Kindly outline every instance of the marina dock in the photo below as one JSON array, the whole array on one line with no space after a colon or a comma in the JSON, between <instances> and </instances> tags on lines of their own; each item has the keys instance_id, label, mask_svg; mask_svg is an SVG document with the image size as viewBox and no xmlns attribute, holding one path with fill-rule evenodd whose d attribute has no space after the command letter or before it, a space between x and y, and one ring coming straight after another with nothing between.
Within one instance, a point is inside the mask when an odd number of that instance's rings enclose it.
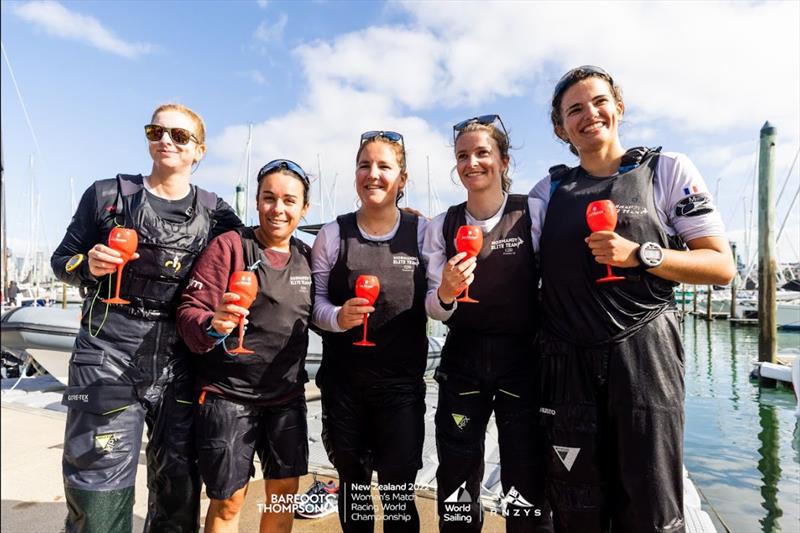
<instances>
[{"instance_id":1,"label":"marina dock","mask_svg":"<svg viewBox=\"0 0 800 533\"><path fill-rule=\"evenodd\" d=\"M15 390L10 390L17 379L2 379L2 512L1 530L19 533L41 533L61 530L66 513L61 476L61 458L66 410L60 403L63 385L49 375L21 379ZM435 500L437 460L434 437L434 418L436 407L436 383L430 379L427 384L425 425L426 429L422 468L417 477L419 509L423 532L438 531ZM486 454L486 469L481 496L485 511L484 531L492 533L505 531L504 520L497 510L501 492L497 432L493 417L487 429ZM321 413L318 390L310 383L307 387L310 450L310 471L324 479L336 479L336 474L326 455L319 437L321 429ZM694 533L709 533L717 531L708 513L704 512L700 495L684 470L685 508L687 531ZM264 501L260 470L257 466L256 478L252 483L242 513L241 532L257 531L259 515L258 504ZM134 531L142 531L147 499L145 457L142 451L137 474L136 501L134 508ZM294 532L339 532L336 514L317 520L295 520ZM300 490L304 490L311 484L312 474L301 479ZM201 513L204 518L209 501L203 493ZM383 531L379 524L375 531Z\"/></svg>"}]
</instances>

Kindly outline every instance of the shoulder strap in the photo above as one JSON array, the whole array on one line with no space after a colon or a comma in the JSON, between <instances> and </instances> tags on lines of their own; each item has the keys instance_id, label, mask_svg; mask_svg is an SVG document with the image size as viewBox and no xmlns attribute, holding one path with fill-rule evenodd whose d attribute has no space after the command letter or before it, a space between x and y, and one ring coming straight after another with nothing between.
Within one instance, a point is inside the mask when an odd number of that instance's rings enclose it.
<instances>
[{"instance_id":1,"label":"shoulder strap","mask_svg":"<svg viewBox=\"0 0 800 533\"><path fill-rule=\"evenodd\" d=\"M512 209L526 209L528 201L528 196L520 194L508 194L507 206Z\"/></svg>"},{"instance_id":2,"label":"shoulder strap","mask_svg":"<svg viewBox=\"0 0 800 533\"><path fill-rule=\"evenodd\" d=\"M568 166L563 164L559 164L549 168L549 173L551 182L550 183L549 197L551 198L556 190L560 185L562 181L566 176L572 169Z\"/></svg>"},{"instance_id":3,"label":"shoulder strap","mask_svg":"<svg viewBox=\"0 0 800 533\"><path fill-rule=\"evenodd\" d=\"M97 203L97 212L98 220L109 214L116 219L116 217L123 214L124 205L122 199L123 196L128 196L136 193L143 188L142 175L132 175L118 174L116 178L103 180L95 182L95 188Z\"/></svg>"},{"instance_id":4,"label":"shoulder strap","mask_svg":"<svg viewBox=\"0 0 800 533\"><path fill-rule=\"evenodd\" d=\"M355 211L338 216L336 220L339 228L339 244L338 257L337 261L346 261L347 247L347 242L352 233L351 228L355 228L354 231L358 234L356 215Z\"/></svg>"},{"instance_id":5,"label":"shoulder strap","mask_svg":"<svg viewBox=\"0 0 800 533\"><path fill-rule=\"evenodd\" d=\"M455 205L449 207L443 221L442 228L442 233L445 244L445 254L448 259L453 256L455 252L455 246L454 241L460 216L464 216L466 208L466 202L463 203Z\"/></svg>"},{"instance_id":6,"label":"shoulder strap","mask_svg":"<svg viewBox=\"0 0 800 533\"><path fill-rule=\"evenodd\" d=\"M412 214L401 210L400 213L400 224L402 225L407 224L411 224L415 231L418 224L418 217Z\"/></svg>"},{"instance_id":7,"label":"shoulder strap","mask_svg":"<svg viewBox=\"0 0 800 533\"><path fill-rule=\"evenodd\" d=\"M247 269L251 268L260 258L260 250L257 244L253 228L249 227L243 227L236 230L239 235L242 248L245 267Z\"/></svg>"},{"instance_id":8,"label":"shoulder strap","mask_svg":"<svg viewBox=\"0 0 800 533\"><path fill-rule=\"evenodd\" d=\"M198 203L203 206L210 211L213 212L216 210L218 197L215 193L211 192L199 187L194 187L196 188L197 200Z\"/></svg>"}]
</instances>

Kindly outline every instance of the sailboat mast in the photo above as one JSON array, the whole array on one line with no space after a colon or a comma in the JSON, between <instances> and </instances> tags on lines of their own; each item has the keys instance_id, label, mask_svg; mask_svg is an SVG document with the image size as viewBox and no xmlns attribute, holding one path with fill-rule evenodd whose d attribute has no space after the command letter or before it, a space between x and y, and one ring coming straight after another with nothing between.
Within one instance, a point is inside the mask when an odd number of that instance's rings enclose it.
<instances>
[{"instance_id":1,"label":"sailboat mast","mask_svg":"<svg viewBox=\"0 0 800 533\"><path fill-rule=\"evenodd\" d=\"M323 177L322 173L321 164L320 154L318 152L317 154L318 180L319 184L320 194L320 222L323 223L325 222L324 209L324 194Z\"/></svg>"},{"instance_id":2,"label":"sailboat mast","mask_svg":"<svg viewBox=\"0 0 800 533\"><path fill-rule=\"evenodd\" d=\"M243 222L247 226L249 219L250 191L250 174L251 154L253 130L253 124L249 122L249 128L247 145L246 150L246 159L245 182L245 207L244 211L245 215Z\"/></svg>"},{"instance_id":3,"label":"sailboat mast","mask_svg":"<svg viewBox=\"0 0 800 533\"><path fill-rule=\"evenodd\" d=\"M430 171L430 161L429 156L426 155L427 177L428 199L428 217L433 217L432 198L431 184Z\"/></svg>"},{"instance_id":4,"label":"sailboat mast","mask_svg":"<svg viewBox=\"0 0 800 533\"><path fill-rule=\"evenodd\" d=\"M2 209L2 218L0 234L2 254L2 273L0 276L0 284L2 285L3 295L5 296L8 285L8 258L7 235L7 229L5 197L4 166L2 143L2 129L0 126L0 202Z\"/></svg>"}]
</instances>

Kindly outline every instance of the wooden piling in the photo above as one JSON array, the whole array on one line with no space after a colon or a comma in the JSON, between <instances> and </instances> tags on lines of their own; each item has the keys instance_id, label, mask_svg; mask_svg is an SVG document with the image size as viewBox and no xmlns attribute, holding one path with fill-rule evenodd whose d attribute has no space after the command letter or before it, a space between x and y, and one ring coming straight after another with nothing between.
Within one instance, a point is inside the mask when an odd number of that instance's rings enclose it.
<instances>
[{"instance_id":1,"label":"wooden piling","mask_svg":"<svg viewBox=\"0 0 800 533\"><path fill-rule=\"evenodd\" d=\"M736 313L737 311L736 305L737 305L736 299L737 295L737 282L738 272L733 278L731 285L731 293L730 314L730 318L733 319L738 318ZM731 243L731 247L734 264L738 271L738 260L735 243Z\"/></svg>"},{"instance_id":2,"label":"wooden piling","mask_svg":"<svg viewBox=\"0 0 800 533\"><path fill-rule=\"evenodd\" d=\"M777 343L776 302L776 271L774 217L774 162L777 130L767 120L760 131L758 218L759 258L758 293L759 342L759 361L775 363ZM761 378L761 386L774 386L775 381Z\"/></svg>"}]
</instances>

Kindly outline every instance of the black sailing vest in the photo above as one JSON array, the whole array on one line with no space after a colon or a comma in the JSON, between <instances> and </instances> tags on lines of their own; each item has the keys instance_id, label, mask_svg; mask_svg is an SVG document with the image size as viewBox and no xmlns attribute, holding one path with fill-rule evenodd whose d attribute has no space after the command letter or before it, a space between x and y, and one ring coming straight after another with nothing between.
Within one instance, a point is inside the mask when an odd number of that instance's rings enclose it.
<instances>
[{"instance_id":1,"label":"black sailing vest","mask_svg":"<svg viewBox=\"0 0 800 533\"><path fill-rule=\"evenodd\" d=\"M501 219L489 233L484 235L483 246L477 260L474 280L469 289L469 295L480 303L460 303L446 323L455 334L509 335L535 335L538 328L539 319L538 306L538 278L531 241L531 222L527 199L525 195L509 194ZM446 256L450 258L456 254L455 237L459 226L466 224L466 202L449 208L443 224Z\"/></svg>"},{"instance_id":2,"label":"black sailing vest","mask_svg":"<svg viewBox=\"0 0 800 533\"><path fill-rule=\"evenodd\" d=\"M119 175L113 180L103 180L95 183L102 242L107 242L111 229L118 225L137 230L139 259L129 262L124 267L121 286L121 296L132 303L121 310L143 318L157 319L173 316L182 291L186 284L195 259L207 244L210 238L217 198L214 194L192 185L193 202L190 219L183 223L173 223L160 218L149 203L141 175Z\"/></svg>"},{"instance_id":3,"label":"black sailing vest","mask_svg":"<svg viewBox=\"0 0 800 533\"><path fill-rule=\"evenodd\" d=\"M588 204L595 200L611 199L617 207L618 221L615 231L623 237L637 243L654 242L665 248L682 249L683 245L678 237L668 238L661 225L656 209L653 184L658 157L658 149L642 151L638 167L609 178L596 178L587 174L581 167L563 170L550 178L555 184L549 203L540 242L545 329L561 338L579 345L589 346L619 340L631 334L664 311L673 301L673 283L648 273L640 267L630 268L611 267L615 275L625 276L627 280L597 284L595 280L606 275L606 266L597 263L584 240L591 232L586 222L585 215Z\"/></svg>"},{"instance_id":4,"label":"black sailing vest","mask_svg":"<svg viewBox=\"0 0 800 533\"><path fill-rule=\"evenodd\" d=\"M362 339L362 326L341 333L323 332L323 366L321 374L342 376L352 382L365 383L418 380L424 374L427 358L426 314L424 304L427 287L425 268L418 245L418 217L401 211L398 231L391 240L379 242L365 239L359 231L355 212L337 217L340 233L339 256L330 273L328 288L330 301L335 305L340 305L354 296L355 279L361 274L378 276L380 284L380 293L368 322L368 339L376 344L375 348L352 346L353 342Z\"/></svg>"},{"instance_id":5,"label":"black sailing vest","mask_svg":"<svg viewBox=\"0 0 800 533\"><path fill-rule=\"evenodd\" d=\"M292 237L290 242L291 258L285 268L278 270L268 265L261 246L255 237L253 228L243 228L240 232L245 262L248 267L260 260L256 271L259 291L251 307L243 345L256 353L249 355L228 355L222 345L217 345L211 352L198 357L197 371L203 381L218 388L229 398L262 403L282 403L304 394L304 385L308 380L305 365L308 346L308 326L312 309L313 291L310 263L310 248L304 243ZM230 349L238 344L238 329L225 342Z\"/></svg>"}]
</instances>

